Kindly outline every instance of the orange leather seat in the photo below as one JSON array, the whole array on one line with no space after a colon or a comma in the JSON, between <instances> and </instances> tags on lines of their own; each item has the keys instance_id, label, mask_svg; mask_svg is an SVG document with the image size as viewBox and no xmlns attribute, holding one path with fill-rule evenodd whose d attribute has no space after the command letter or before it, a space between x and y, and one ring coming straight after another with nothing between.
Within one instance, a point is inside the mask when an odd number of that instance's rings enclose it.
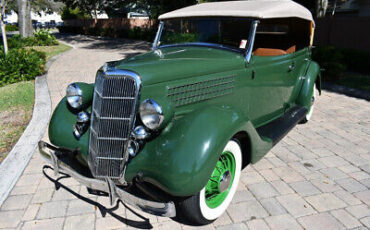
<instances>
[{"instance_id":1,"label":"orange leather seat","mask_svg":"<svg viewBox=\"0 0 370 230\"><path fill-rule=\"evenodd\" d=\"M293 46L292 46L286 50L286 53L289 54L296 52L296 45L295 45Z\"/></svg>"},{"instance_id":2,"label":"orange leather seat","mask_svg":"<svg viewBox=\"0 0 370 230\"><path fill-rule=\"evenodd\" d=\"M278 56L287 54L287 52L283 50L279 49L262 48L258 48L254 51L254 55L259 56Z\"/></svg>"}]
</instances>

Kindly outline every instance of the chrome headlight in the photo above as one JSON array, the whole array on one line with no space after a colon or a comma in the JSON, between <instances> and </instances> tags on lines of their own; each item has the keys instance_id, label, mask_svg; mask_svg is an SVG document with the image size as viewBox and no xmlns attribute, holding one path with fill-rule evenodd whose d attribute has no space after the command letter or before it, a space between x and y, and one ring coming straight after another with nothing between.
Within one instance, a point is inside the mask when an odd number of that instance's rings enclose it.
<instances>
[{"instance_id":1,"label":"chrome headlight","mask_svg":"<svg viewBox=\"0 0 370 230\"><path fill-rule=\"evenodd\" d=\"M140 117L144 125L148 128L152 130L158 129L162 123L164 119L164 117L162 109L160 105L152 99L146 99L146 100L142 102L139 109L140 113Z\"/></svg>"},{"instance_id":2,"label":"chrome headlight","mask_svg":"<svg viewBox=\"0 0 370 230\"><path fill-rule=\"evenodd\" d=\"M67 102L68 100L69 105L73 108L77 109L81 107L82 105L82 91L80 87L75 83L71 83L73 84L68 85L66 92Z\"/></svg>"}]
</instances>

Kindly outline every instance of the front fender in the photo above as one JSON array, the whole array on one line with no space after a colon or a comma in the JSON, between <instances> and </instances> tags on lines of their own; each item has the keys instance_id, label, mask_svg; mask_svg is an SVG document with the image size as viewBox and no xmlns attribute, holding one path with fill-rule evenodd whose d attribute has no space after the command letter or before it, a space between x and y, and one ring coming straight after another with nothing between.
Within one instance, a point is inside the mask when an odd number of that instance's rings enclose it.
<instances>
[{"instance_id":1,"label":"front fender","mask_svg":"<svg viewBox=\"0 0 370 230\"><path fill-rule=\"evenodd\" d=\"M73 134L73 126L76 122L77 116L78 111L74 111L68 106L67 99L64 97L57 106L54 111L49 124L48 131L49 139L52 144L56 146L74 150L75 149L79 149L79 153L78 158L80 162L86 165L87 158L88 152L89 134L89 130L82 135L80 139L76 139ZM88 107L85 111L90 111L92 107Z\"/></svg>"},{"instance_id":2,"label":"front fender","mask_svg":"<svg viewBox=\"0 0 370 230\"><path fill-rule=\"evenodd\" d=\"M167 128L155 139L147 143L143 149L136 157L131 160L127 166L125 179L131 182L140 171L142 174L142 179L155 185L171 195L178 196L184 196L193 195L200 191L205 185L209 178L224 147L234 134L248 127L251 127L251 124L244 114L232 108L224 106L210 106L190 113L171 122Z\"/></svg>"},{"instance_id":3,"label":"front fender","mask_svg":"<svg viewBox=\"0 0 370 230\"><path fill-rule=\"evenodd\" d=\"M320 67L317 62L311 61L311 62L307 70L303 84L296 102L299 106L300 105L307 107L308 110L311 102L311 96L314 89L313 88L313 87L316 82L316 86L320 93L321 95L321 80Z\"/></svg>"}]
</instances>

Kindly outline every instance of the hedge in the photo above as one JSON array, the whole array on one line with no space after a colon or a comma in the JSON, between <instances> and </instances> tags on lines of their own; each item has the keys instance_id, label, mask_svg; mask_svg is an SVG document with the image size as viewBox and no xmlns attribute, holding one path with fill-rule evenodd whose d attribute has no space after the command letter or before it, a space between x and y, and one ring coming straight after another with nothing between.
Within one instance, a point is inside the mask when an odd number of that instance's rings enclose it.
<instances>
[{"instance_id":1,"label":"hedge","mask_svg":"<svg viewBox=\"0 0 370 230\"><path fill-rule=\"evenodd\" d=\"M1 52L0 57L0 87L3 86L21 81L26 81L34 79L37 76L41 75L45 72L45 68L46 58L45 53L37 51L32 49L17 48L15 49L10 49L7 55Z\"/></svg>"},{"instance_id":2,"label":"hedge","mask_svg":"<svg viewBox=\"0 0 370 230\"><path fill-rule=\"evenodd\" d=\"M6 25L6 31L9 32L18 31L19 29L17 25Z\"/></svg>"},{"instance_id":3,"label":"hedge","mask_svg":"<svg viewBox=\"0 0 370 230\"><path fill-rule=\"evenodd\" d=\"M323 74L326 79L331 80L335 80L341 77L347 71L355 72L365 74L370 74L370 68L368 67L368 63L370 59L370 52L366 51L352 50L354 49L337 48L333 46L325 46L319 47L313 50L313 60L317 61L324 70L325 70Z\"/></svg>"},{"instance_id":4,"label":"hedge","mask_svg":"<svg viewBox=\"0 0 370 230\"><path fill-rule=\"evenodd\" d=\"M18 35L8 38L8 44L9 50L6 56L3 51L3 48L0 44L0 87L3 86L21 81L26 81L34 79L37 76L41 75L45 72L46 56L44 52L40 52L26 47L33 46L44 46L57 45L58 43L55 36L51 35L48 30L39 30L35 32L34 37L23 38ZM2 39L0 39L1 45L2 43Z\"/></svg>"},{"instance_id":5,"label":"hedge","mask_svg":"<svg viewBox=\"0 0 370 230\"><path fill-rule=\"evenodd\" d=\"M19 35L15 35L12 37L8 38L8 46L10 49L13 48L18 48L32 46L45 46L58 45L58 41L56 40L55 36L51 35L48 30L37 30L34 34L34 36L23 38Z\"/></svg>"}]
</instances>

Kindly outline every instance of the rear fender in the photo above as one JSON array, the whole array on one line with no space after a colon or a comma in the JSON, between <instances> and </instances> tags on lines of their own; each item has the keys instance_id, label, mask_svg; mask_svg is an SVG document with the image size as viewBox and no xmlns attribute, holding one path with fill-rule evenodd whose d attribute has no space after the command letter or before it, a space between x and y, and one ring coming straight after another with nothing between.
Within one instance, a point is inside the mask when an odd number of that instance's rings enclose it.
<instances>
[{"instance_id":1,"label":"rear fender","mask_svg":"<svg viewBox=\"0 0 370 230\"><path fill-rule=\"evenodd\" d=\"M307 109L309 109L311 101L311 96L313 91L313 87L316 82L316 86L321 96L321 80L320 67L316 62L312 61L311 61L305 75L304 81L298 97L296 101L296 104L307 107Z\"/></svg>"}]
</instances>

